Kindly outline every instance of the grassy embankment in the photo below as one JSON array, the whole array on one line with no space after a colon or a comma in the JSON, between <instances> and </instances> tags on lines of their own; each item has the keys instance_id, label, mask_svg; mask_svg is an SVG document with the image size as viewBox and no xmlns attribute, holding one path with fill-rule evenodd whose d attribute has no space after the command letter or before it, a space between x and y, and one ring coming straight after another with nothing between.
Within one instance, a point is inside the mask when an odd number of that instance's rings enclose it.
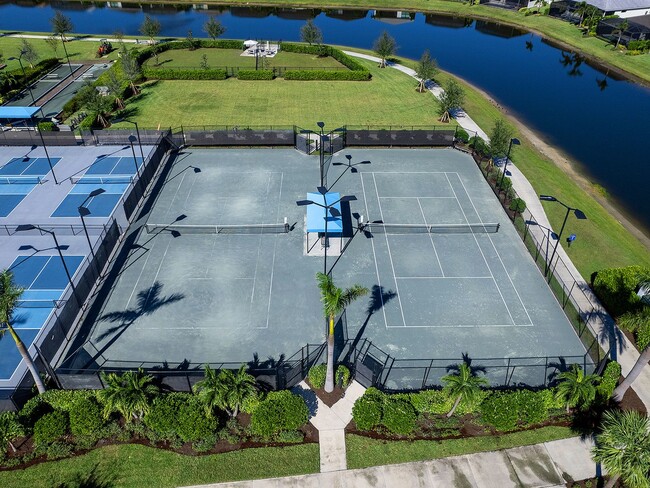
<instances>
[{"instance_id":1,"label":"grassy embankment","mask_svg":"<svg viewBox=\"0 0 650 488\"><path fill-rule=\"evenodd\" d=\"M162 488L231 481L314 473L319 471L319 448L317 444L308 444L279 448L248 449L221 454L204 456L188 456L140 445L126 444L99 448L81 456L41 464L22 470L0 472L0 485L4 488L39 488L62 487Z\"/></svg>"},{"instance_id":2,"label":"grassy embankment","mask_svg":"<svg viewBox=\"0 0 650 488\"><path fill-rule=\"evenodd\" d=\"M348 469L366 468L372 466L429 460L487 451L504 449L546 442L576 436L569 428L551 426L532 430L500 435L436 441L417 440L413 441L386 441L368 438L352 434L346 435L346 442Z\"/></svg>"}]
</instances>

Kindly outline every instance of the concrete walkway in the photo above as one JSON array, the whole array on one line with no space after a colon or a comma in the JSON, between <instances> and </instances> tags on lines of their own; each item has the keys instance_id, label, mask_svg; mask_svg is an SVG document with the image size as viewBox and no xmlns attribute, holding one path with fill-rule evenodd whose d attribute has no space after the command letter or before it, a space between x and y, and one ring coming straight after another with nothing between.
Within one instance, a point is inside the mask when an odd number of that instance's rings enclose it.
<instances>
[{"instance_id":1,"label":"concrete walkway","mask_svg":"<svg viewBox=\"0 0 650 488\"><path fill-rule=\"evenodd\" d=\"M627 376L639 357L639 353L619 329L575 267L563 248L559 245L555 262L560 258L567 267L556 266L556 277L565 285L565 290L580 289L583 293L574 290L572 294L574 305L578 309L587 313L596 309L588 323L590 329L605 351L610 351L611 357L621 363L622 375ZM512 163L507 166L516 193L526 202L528 209L542 226L551 228L550 224L535 190L523 174ZM646 367L633 385L633 389L650 413L650 368ZM486 141L490 141L487 135L464 111L454 115L459 125L471 134L476 133ZM530 232L536 237L538 242L542 242L547 231L539 226L529 226ZM419 80L414 70L401 65L388 63L387 65ZM379 63L381 58L349 51L343 51L349 55ZM430 83L427 88L438 99L443 92L442 88L434 83Z\"/></svg>"},{"instance_id":2,"label":"concrete walkway","mask_svg":"<svg viewBox=\"0 0 650 488\"><path fill-rule=\"evenodd\" d=\"M196 488L281 488L285 487L318 488L344 487L357 488L384 488L407 487L437 488L446 487L507 488L511 487L526 488L565 488L565 482L590 478L596 476L596 466L590 457L591 441L583 442L578 437L529 446L453 457L429 461L381 466L371 468L280 478L205 485Z\"/></svg>"}]
</instances>

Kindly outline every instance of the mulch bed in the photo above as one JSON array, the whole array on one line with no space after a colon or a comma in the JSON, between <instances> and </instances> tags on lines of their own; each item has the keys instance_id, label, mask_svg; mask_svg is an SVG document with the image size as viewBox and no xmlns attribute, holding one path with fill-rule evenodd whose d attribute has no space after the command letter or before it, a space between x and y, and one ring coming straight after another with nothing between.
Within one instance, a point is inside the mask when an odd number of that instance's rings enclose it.
<instances>
[{"instance_id":1,"label":"mulch bed","mask_svg":"<svg viewBox=\"0 0 650 488\"><path fill-rule=\"evenodd\" d=\"M635 410L645 415L648 413L645 406L631 386L626 392L622 400L619 405L622 410ZM621 382L623 379L621 376Z\"/></svg>"},{"instance_id":2,"label":"mulch bed","mask_svg":"<svg viewBox=\"0 0 650 488\"><path fill-rule=\"evenodd\" d=\"M331 393L327 393L323 388L317 389L306 380L307 383L314 392L319 399L329 407L331 407L342 398L344 397L345 393L345 389L336 384L334 389Z\"/></svg>"}]
</instances>

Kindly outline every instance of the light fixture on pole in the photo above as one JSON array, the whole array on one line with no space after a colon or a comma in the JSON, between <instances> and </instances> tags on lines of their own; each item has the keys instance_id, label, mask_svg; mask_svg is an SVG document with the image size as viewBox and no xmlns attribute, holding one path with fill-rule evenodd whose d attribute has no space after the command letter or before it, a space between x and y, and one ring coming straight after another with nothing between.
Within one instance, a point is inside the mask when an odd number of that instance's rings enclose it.
<instances>
[{"instance_id":1,"label":"light fixture on pole","mask_svg":"<svg viewBox=\"0 0 650 488\"><path fill-rule=\"evenodd\" d=\"M358 169L354 166L361 165L371 164L371 162L367 160L352 164L351 162L352 156L350 155L345 155L346 160L347 158L347 163L339 162L335 162L331 164L334 166L346 166L343 172L334 182L330 187L330 191L337 182L341 179L348 169L353 173L358 173Z\"/></svg>"},{"instance_id":2,"label":"light fixture on pole","mask_svg":"<svg viewBox=\"0 0 650 488\"><path fill-rule=\"evenodd\" d=\"M112 121L112 123L126 122L134 125L136 130L137 138L141 155L142 160L142 164L144 164L144 160L145 160L144 156L143 151L139 129L137 122L130 120L126 118L119 118L117 119Z\"/></svg>"},{"instance_id":3,"label":"light fixture on pole","mask_svg":"<svg viewBox=\"0 0 650 488\"><path fill-rule=\"evenodd\" d=\"M323 203L316 202L312 200L300 200L295 203L299 206L317 205L325 210L325 223L324 230L325 228L324 236L325 240L324 253L324 275L328 274L327 262L328 232L328 220L330 215L335 218L341 217L339 210L334 207L337 204L343 202L348 202L357 200L357 197L353 195L346 195L331 203L327 204L327 189L321 186L316 188L320 194L323 195Z\"/></svg>"},{"instance_id":4,"label":"light fixture on pole","mask_svg":"<svg viewBox=\"0 0 650 488\"><path fill-rule=\"evenodd\" d=\"M324 187L324 177L325 179L324 172L324 149L323 145L324 139L324 122L320 121L316 125L320 128L319 139L319 157L320 179L320 185Z\"/></svg>"},{"instance_id":5,"label":"light fixture on pole","mask_svg":"<svg viewBox=\"0 0 650 488\"><path fill-rule=\"evenodd\" d=\"M545 275L548 275L559 244L570 212L573 211L576 218L580 220L586 220L587 218L585 214L580 210L576 208L573 208L565 204L553 196L549 195L540 195L540 200L547 201L556 202L563 206L567 209L560 232L559 232L557 241L550 259L547 263L547 266ZM549 279L550 282L550 276Z\"/></svg>"},{"instance_id":6,"label":"light fixture on pole","mask_svg":"<svg viewBox=\"0 0 650 488\"><path fill-rule=\"evenodd\" d=\"M516 145L520 145L520 141L516 138L511 138L504 166L504 168L499 184L499 188L501 188L503 182L506 175L508 163L509 162L510 152L513 144Z\"/></svg>"},{"instance_id":7,"label":"light fixture on pole","mask_svg":"<svg viewBox=\"0 0 650 488\"><path fill-rule=\"evenodd\" d=\"M80 308L82 304L81 304L78 296L77 295L76 288L74 284L70 273L64 258L61 251L62 247L60 246L57 238L55 232L48 230L36 225L28 224L24 224L16 227L16 232L20 232L33 230L37 230L51 235L54 241L56 250L57 250L69 282L76 300Z\"/></svg>"},{"instance_id":8,"label":"light fixture on pole","mask_svg":"<svg viewBox=\"0 0 650 488\"><path fill-rule=\"evenodd\" d=\"M558 235L550 228L543 225L533 220L528 220L524 222L528 226L537 226L545 230L547 235L545 241L546 241L545 258L545 263L544 276L546 276L548 271L549 261L548 256L549 258L549 246L551 238L555 240L559 239Z\"/></svg>"},{"instance_id":9,"label":"light fixture on pole","mask_svg":"<svg viewBox=\"0 0 650 488\"><path fill-rule=\"evenodd\" d=\"M93 248L86 225L84 217L89 216L91 213L89 209L85 205L88 200L97 196L105 192L104 188L99 188L90 192L84 201L80 205L78 208L78 212L80 216L85 235L89 246L92 257L94 262L96 257Z\"/></svg>"}]
</instances>

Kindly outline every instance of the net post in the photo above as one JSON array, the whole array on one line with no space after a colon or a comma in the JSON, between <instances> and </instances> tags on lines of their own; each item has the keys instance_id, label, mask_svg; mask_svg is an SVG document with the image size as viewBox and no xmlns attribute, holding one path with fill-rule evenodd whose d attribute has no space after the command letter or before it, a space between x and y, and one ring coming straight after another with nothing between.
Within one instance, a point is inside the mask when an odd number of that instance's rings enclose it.
<instances>
[{"instance_id":1,"label":"net post","mask_svg":"<svg viewBox=\"0 0 650 488\"><path fill-rule=\"evenodd\" d=\"M288 233L290 229L288 222L288 218L286 217L284 217L284 224L285 232Z\"/></svg>"}]
</instances>

